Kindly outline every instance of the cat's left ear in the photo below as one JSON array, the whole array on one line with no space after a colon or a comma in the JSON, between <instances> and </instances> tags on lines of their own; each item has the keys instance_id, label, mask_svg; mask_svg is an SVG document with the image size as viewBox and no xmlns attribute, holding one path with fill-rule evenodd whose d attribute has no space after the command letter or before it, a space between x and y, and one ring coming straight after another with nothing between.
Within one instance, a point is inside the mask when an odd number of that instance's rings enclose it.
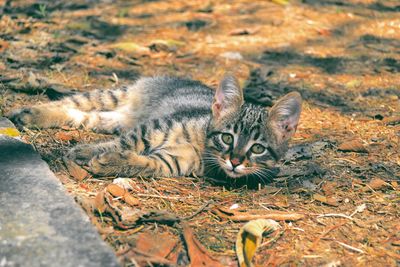
<instances>
[{"instance_id":1,"label":"cat's left ear","mask_svg":"<svg viewBox=\"0 0 400 267\"><path fill-rule=\"evenodd\" d=\"M237 79L231 74L225 74L218 87L215 93L214 100L212 106L212 110L214 118L218 120L226 115L236 111L240 109L244 102L243 92L241 88Z\"/></svg>"},{"instance_id":2,"label":"cat's left ear","mask_svg":"<svg viewBox=\"0 0 400 267\"><path fill-rule=\"evenodd\" d=\"M300 116L302 103L302 99L301 95L297 92L291 92L278 100L274 106L270 109L269 114L269 124L274 132L277 138L278 143L282 143L288 141L294 134L297 128Z\"/></svg>"}]
</instances>

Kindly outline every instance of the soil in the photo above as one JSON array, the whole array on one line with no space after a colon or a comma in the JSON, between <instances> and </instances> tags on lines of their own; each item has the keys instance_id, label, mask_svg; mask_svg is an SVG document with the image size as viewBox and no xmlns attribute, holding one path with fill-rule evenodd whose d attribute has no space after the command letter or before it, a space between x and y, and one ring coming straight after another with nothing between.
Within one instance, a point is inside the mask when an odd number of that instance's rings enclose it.
<instances>
[{"instance_id":1,"label":"soil","mask_svg":"<svg viewBox=\"0 0 400 267\"><path fill-rule=\"evenodd\" d=\"M279 164L280 172L273 181L253 187L234 183L216 184L207 179L182 177L145 179L136 176L131 181L132 195L139 200L139 210L165 210L181 218L192 215L205 204L211 202L197 214L186 219L200 243L225 265L236 265L235 246L236 236L243 223L221 217L212 212L215 207L228 209L235 204L246 213L284 211L304 214L305 218L295 221L280 221L283 231L279 239L258 249L254 261L258 266L399 266L400 262L400 35L400 2L394 1L353 0L349 1L313 0L291 1L287 4L276 4L282 1L123 1L93 0L75 1L18 1L0 0L0 116L15 108L53 100L75 92L104 88L114 88L133 82L140 76L166 74L193 78L215 87L222 73L228 70L235 72L246 91L246 99L271 105L276 98L290 91L299 91L305 100L298 130L292 142L291 153ZM92 178L78 181L69 175L61 157L77 143L87 143L110 138L81 129L62 128L45 130L23 129L23 139L33 144L54 171L70 194L78 198L93 198L113 180ZM149 242L147 249L160 240L181 240L181 229L162 222L145 222L127 230L114 227L111 220L89 211L89 215L103 237L115 250L123 266L135 266L135 257L147 258L137 251L141 239ZM185 252L180 252L174 262L185 266L189 261Z\"/></svg>"}]
</instances>

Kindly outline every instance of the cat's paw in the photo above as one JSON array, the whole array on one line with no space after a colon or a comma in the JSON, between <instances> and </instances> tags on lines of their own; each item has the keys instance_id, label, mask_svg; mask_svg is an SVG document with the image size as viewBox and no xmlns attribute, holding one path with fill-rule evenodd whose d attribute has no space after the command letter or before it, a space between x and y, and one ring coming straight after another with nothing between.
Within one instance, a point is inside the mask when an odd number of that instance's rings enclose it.
<instances>
[{"instance_id":1,"label":"cat's paw","mask_svg":"<svg viewBox=\"0 0 400 267\"><path fill-rule=\"evenodd\" d=\"M88 164L88 171L96 175L101 176L105 176L118 175L123 173L123 169L127 166L127 162L121 153L113 152L107 152L96 156L91 159Z\"/></svg>"},{"instance_id":2,"label":"cat's paw","mask_svg":"<svg viewBox=\"0 0 400 267\"><path fill-rule=\"evenodd\" d=\"M38 119L36 119L40 117L40 112L39 110L32 107L26 107L28 108L23 108L17 109L13 111L6 115L15 125L21 128L23 126L30 126L38 124Z\"/></svg>"},{"instance_id":3,"label":"cat's paw","mask_svg":"<svg viewBox=\"0 0 400 267\"><path fill-rule=\"evenodd\" d=\"M94 145L86 144L82 144L84 145L79 145L71 149L64 157L64 162L67 162L72 161L76 163L81 166L87 166L89 162L92 158L96 156L97 150L95 146Z\"/></svg>"}]
</instances>

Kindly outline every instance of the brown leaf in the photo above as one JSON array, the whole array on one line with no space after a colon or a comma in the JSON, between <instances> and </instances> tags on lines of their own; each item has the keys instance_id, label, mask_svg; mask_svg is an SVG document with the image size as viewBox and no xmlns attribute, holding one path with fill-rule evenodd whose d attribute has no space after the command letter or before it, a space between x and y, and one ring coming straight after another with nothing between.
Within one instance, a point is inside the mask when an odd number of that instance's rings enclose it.
<instances>
[{"instance_id":1,"label":"brown leaf","mask_svg":"<svg viewBox=\"0 0 400 267\"><path fill-rule=\"evenodd\" d=\"M69 141L73 140L78 141L80 139L79 136L79 132L77 131L67 131L69 132L60 131L55 134L55 138L61 141Z\"/></svg>"},{"instance_id":2,"label":"brown leaf","mask_svg":"<svg viewBox=\"0 0 400 267\"><path fill-rule=\"evenodd\" d=\"M123 199L128 205L135 206L140 204L140 203L139 199L136 198L131 195L130 193L126 192L123 197Z\"/></svg>"},{"instance_id":3,"label":"brown leaf","mask_svg":"<svg viewBox=\"0 0 400 267\"><path fill-rule=\"evenodd\" d=\"M318 34L319 34L323 36L331 36L332 32L328 29L317 29Z\"/></svg>"},{"instance_id":4,"label":"brown leaf","mask_svg":"<svg viewBox=\"0 0 400 267\"><path fill-rule=\"evenodd\" d=\"M84 169L74 162L72 161L67 161L65 163L69 173L74 179L78 181L82 181L84 179L89 176L89 173Z\"/></svg>"},{"instance_id":5,"label":"brown leaf","mask_svg":"<svg viewBox=\"0 0 400 267\"><path fill-rule=\"evenodd\" d=\"M368 151L365 147L361 141L357 140L350 140L352 141L345 142L341 144L338 146L338 150L345 152L355 152L364 153L368 153Z\"/></svg>"},{"instance_id":6,"label":"brown leaf","mask_svg":"<svg viewBox=\"0 0 400 267\"><path fill-rule=\"evenodd\" d=\"M178 238L171 234L167 232L157 234L146 232L138 234L136 239L135 244L136 245L135 250L142 251L152 256L155 256L165 258L171 253L176 246L178 242Z\"/></svg>"},{"instance_id":7,"label":"brown leaf","mask_svg":"<svg viewBox=\"0 0 400 267\"><path fill-rule=\"evenodd\" d=\"M188 225L184 224L183 227L183 236L187 247L190 260L191 266L206 266L221 267L223 266L218 260L214 259L198 240L195 237L192 230Z\"/></svg>"},{"instance_id":8,"label":"brown leaf","mask_svg":"<svg viewBox=\"0 0 400 267\"><path fill-rule=\"evenodd\" d=\"M288 208L289 206L289 200L287 195L276 195L274 198L273 202L276 207L283 208Z\"/></svg>"},{"instance_id":9,"label":"brown leaf","mask_svg":"<svg viewBox=\"0 0 400 267\"><path fill-rule=\"evenodd\" d=\"M4 52L9 46L9 43L7 41L1 40L0 41L0 53Z\"/></svg>"},{"instance_id":10,"label":"brown leaf","mask_svg":"<svg viewBox=\"0 0 400 267\"><path fill-rule=\"evenodd\" d=\"M322 189L324 191L325 195L329 196L334 194L336 190L337 184L336 182L326 181L322 186L321 190Z\"/></svg>"},{"instance_id":11,"label":"brown leaf","mask_svg":"<svg viewBox=\"0 0 400 267\"><path fill-rule=\"evenodd\" d=\"M110 184L106 187L106 191L108 192L115 197L123 197L125 194L125 189L115 184Z\"/></svg>"},{"instance_id":12,"label":"brown leaf","mask_svg":"<svg viewBox=\"0 0 400 267\"><path fill-rule=\"evenodd\" d=\"M153 255L150 254L144 251L136 250L135 248L131 248L124 256L129 259L134 259L136 264L134 265L137 266L176 266L176 265L173 261L165 259L165 258Z\"/></svg>"},{"instance_id":13,"label":"brown leaf","mask_svg":"<svg viewBox=\"0 0 400 267\"><path fill-rule=\"evenodd\" d=\"M104 198L104 192L102 189L96 196L94 200L94 206L99 212L103 213L106 209L106 204Z\"/></svg>"},{"instance_id":14,"label":"brown leaf","mask_svg":"<svg viewBox=\"0 0 400 267\"><path fill-rule=\"evenodd\" d=\"M364 191L368 191L372 189L375 190L381 189L386 187L390 185L389 184L383 180L379 178L375 178L371 180L364 189Z\"/></svg>"},{"instance_id":15,"label":"brown leaf","mask_svg":"<svg viewBox=\"0 0 400 267\"><path fill-rule=\"evenodd\" d=\"M328 197L318 194L314 194L313 197L313 199L328 205L334 206L338 206L340 204L338 204L336 199L332 197Z\"/></svg>"}]
</instances>

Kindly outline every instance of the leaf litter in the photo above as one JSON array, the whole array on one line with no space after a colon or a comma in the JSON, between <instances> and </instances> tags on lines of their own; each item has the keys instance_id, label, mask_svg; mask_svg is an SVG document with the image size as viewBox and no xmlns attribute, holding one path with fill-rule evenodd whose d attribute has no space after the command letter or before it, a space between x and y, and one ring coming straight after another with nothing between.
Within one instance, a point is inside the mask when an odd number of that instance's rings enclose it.
<instances>
[{"instance_id":1,"label":"leaf litter","mask_svg":"<svg viewBox=\"0 0 400 267\"><path fill-rule=\"evenodd\" d=\"M6 114L14 108L59 98L75 92L128 84L139 75L167 74L193 77L213 87L225 69L234 69L245 88L245 99L270 107L279 96L293 90L299 91L305 99L301 121L290 152L276 167L277 178L267 184L257 184L252 188L245 184L226 183L217 185L205 179L184 177L143 179L139 176L129 180L123 177L96 180L78 166L66 168L61 159L75 143L88 143L113 138L79 129L24 130L21 134L22 139L33 144L60 179L68 191L81 204L105 241L112 246L123 265L189 265L195 259L209 258L213 265L238 266L235 250L236 238L245 221L274 215L284 232L273 244L259 247L252 260L254 265L357 266L376 265L397 266L400 258L399 187L400 172L399 111L398 41L400 37L397 25L399 16L394 1L382 1L378 4L367 1L332 2L328 4L316 1L263 1L259 2L237 1L232 3L191 1L148 1L138 4L116 1L112 3L79 3L75 1L49 3L42 9L33 1L7 1L0 19L0 113ZM119 187L113 196L108 190L110 183Z\"/></svg>"}]
</instances>

